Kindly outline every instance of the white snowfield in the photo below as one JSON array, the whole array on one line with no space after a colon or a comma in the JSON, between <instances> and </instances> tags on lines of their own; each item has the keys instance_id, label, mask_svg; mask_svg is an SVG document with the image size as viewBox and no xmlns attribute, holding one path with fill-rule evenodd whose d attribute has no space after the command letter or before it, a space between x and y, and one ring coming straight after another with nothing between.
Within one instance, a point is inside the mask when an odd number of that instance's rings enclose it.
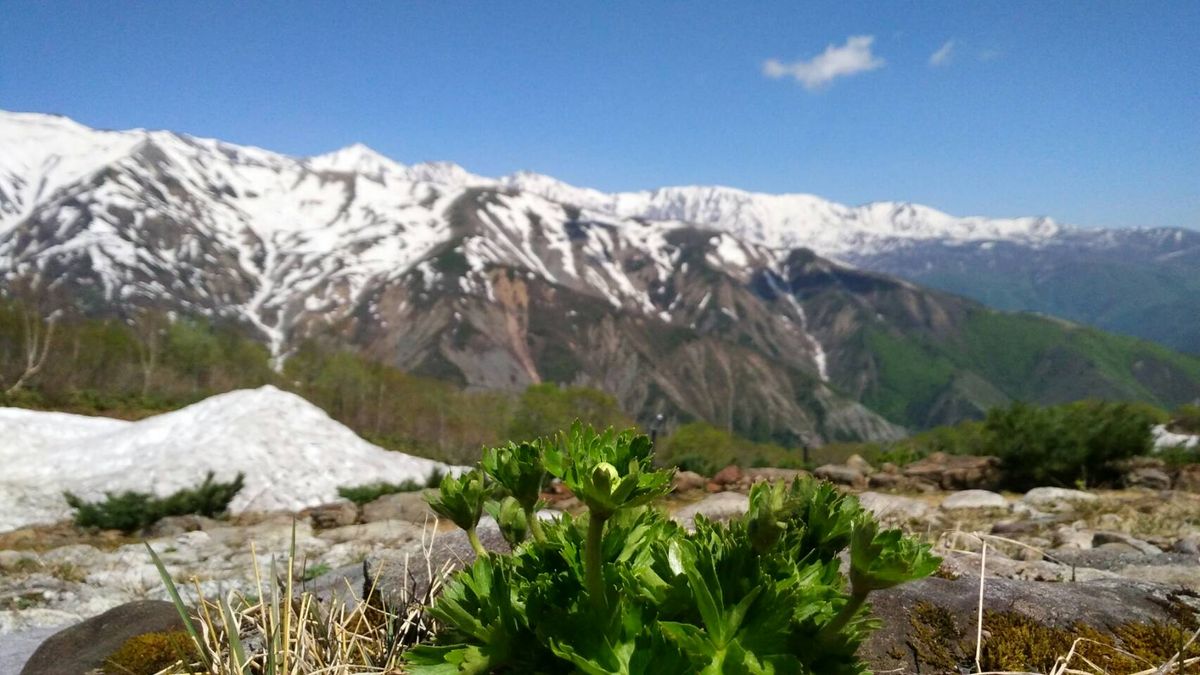
<instances>
[{"instance_id":1,"label":"white snowfield","mask_svg":"<svg viewBox=\"0 0 1200 675\"><path fill-rule=\"evenodd\" d=\"M1154 446L1156 450L1160 450L1174 448L1181 448L1185 449L1200 448L1200 435L1192 435L1176 433L1169 431L1165 425L1156 425L1152 430L1154 441Z\"/></svg>"},{"instance_id":2,"label":"white snowfield","mask_svg":"<svg viewBox=\"0 0 1200 675\"><path fill-rule=\"evenodd\" d=\"M102 499L105 492L132 490L164 495L199 484L209 470L220 480L231 480L240 472L245 473L245 486L232 502L230 511L293 511L337 500L337 488L382 481L424 480L433 470L448 470L445 464L382 449L364 440L301 397L269 386L251 390L240 390L214 396L180 410L134 422L0 407L0 531L64 520L72 515L61 494L68 490L88 500Z\"/></svg>"}]
</instances>

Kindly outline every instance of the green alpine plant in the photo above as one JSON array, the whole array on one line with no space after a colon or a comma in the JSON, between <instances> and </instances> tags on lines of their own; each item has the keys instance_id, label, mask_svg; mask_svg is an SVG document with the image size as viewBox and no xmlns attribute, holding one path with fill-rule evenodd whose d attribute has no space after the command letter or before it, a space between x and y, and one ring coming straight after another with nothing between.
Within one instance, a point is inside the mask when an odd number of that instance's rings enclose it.
<instances>
[{"instance_id":1,"label":"green alpine plant","mask_svg":"<svg viewBox=\"0 0 1200 675\"><path fill-rule=\"evenodd\" d=\"M480 463L481 468L505 491L516 501L524 512L525 519L533 536L540 541L544 540L544 535L535 514L541 504L540 497L542 488L548 474L541 459L541 449L536 445L528 442L518 443L510 443L505 446L485 450Z\"/></svg>"},{"instance_id":2,"label":"green alpine plant","mask_svg":"<svg viewBox=\"0 0 1200 675\"><path fill-rule=\"evenodd\" d=\"M749 513L726 524L697 517L694 531L687 531L649 504L669 490L671 473L652 469L649 439L629 432L598 432L578 425L554 439L487 451L481 470L509 494L487 506L514 550L510 555L483 556L450 579L430 612L440 626L435 644L417 646L406 655L412 672L421 675L461 673L584 673L589 675L760 674L806 673L829 675L866 673L855 652L873 626L866 604L868 593L931 574L941 562L924 546L894 530L882 531L854 498L812 478L800 478L789 485L760 483L751 488ZM526 540L520 520L529 521L532 487L540 467L563 482L589 510L586 518L563 517L543 524L543 534ZM464 504L465 519L450 518L471 533L479 518L474 503L490 495L484 474L473 472L460 481L443 483L441 504ZM849 549L850 575L842 574L840 554Z\"/></svg>"},{"instance_id":3,"label":"green alpine plant","mask_svg":"<svg viewBox=\"0 0 1200 675\"><path fill-rule=\"evenodd\" d=\"M494 490L487 477L482 471L476 469L459 476L447 476L442 479L438 493L428 494L425 497L431 508L438 514L448 519L465 531L473 548L480 557L486 557L487 553L478 539L476 529L486 503L493 494Z\"/></svg>"}]
</instances>

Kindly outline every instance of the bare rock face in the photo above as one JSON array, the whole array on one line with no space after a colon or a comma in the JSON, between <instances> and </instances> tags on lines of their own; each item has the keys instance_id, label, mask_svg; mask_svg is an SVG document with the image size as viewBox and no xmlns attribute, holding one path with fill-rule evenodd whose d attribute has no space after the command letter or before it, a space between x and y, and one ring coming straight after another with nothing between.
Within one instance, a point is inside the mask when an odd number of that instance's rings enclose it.
<instances>
[{"instance_id":1,"label":"bare rock face","mask_svg":"<svg viewBox=\"0 0 1200 675\"><path fill-rule=\"evenodd\" d=\"M993 489L999 484L1000 474L1000 463L998 458L961 455L949 455L938 451L917 462L907 465L903 471L904 475L916 481L923 482L944 490Z\"/></svg>"}]
</instances>

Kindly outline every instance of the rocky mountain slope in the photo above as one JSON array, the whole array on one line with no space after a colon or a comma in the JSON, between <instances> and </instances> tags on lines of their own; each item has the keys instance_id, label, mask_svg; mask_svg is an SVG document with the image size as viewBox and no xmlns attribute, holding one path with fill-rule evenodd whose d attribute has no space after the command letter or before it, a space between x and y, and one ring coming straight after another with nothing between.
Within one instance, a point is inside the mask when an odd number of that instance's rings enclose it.
<instances>
[{"instance_id":1,"label":"rocky mountain slope","mask_svg":"<svg viewBox=\"0 0 1200 675\"><path fill-rule=\"evenodd\" d=\"M543 380L605 388L644 420L660 413L672 419L704 419L750 437L814 444L840 439L891 438L907 427L956 421L1013 398L1051 402L1091 396L1146 400L1168 406L1200 395L1200 362L1161 348L1048 319L997 313L971 301L823 259L798 244L819 245L836 254L882 250L887 242L947 237L970 243L1002 237L1034 246L1064 230L1048 220L955 219L921 207L878 205L849 209L807 196L764 197L720 188L686 188L607 196L525 173L492 181L450 164L401 165L358 145L313 158L294 158L254 148L156 131L99 132L51 115L2 113L0 117L0 275L53 282L87 312L123 315L140 306L234 321L261 336L281 359L303 339L353 347L396 366L478 387L517 389Z\"/></svg>"}]
</instances>

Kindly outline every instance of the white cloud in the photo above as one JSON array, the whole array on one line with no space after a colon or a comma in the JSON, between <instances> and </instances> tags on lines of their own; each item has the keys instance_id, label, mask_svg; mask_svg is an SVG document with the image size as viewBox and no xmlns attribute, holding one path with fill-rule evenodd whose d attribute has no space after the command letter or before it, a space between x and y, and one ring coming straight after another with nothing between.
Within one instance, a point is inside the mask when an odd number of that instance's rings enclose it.
<instances>
[{"instance_id":1,"label":"white cloud","mask_svg":"<svg viewBox=\"0 0 1200 675\"><path fill-rule=\"evenodd\" d=\"M950 63L955 44L955 40L949 40L931 55L928 62L932 66L944 66Z\"/></svg>"},{"instance_id":2,"label":"white cloud","mask_svg":"<svg viewBox=\"0 0 1200 675\"><path fill-rule=\"evenodd\" d=\"M874 70L883 66L886 62L872 54L871 47L875 36L850 36L843 46L830 45L820 54L807 61L800 60L787 64L776 59L770 59L763 63L763 74L774 79L792 76L808 90L816 90L828 84L837 78Z\"/></svg>"}]
</instances>

